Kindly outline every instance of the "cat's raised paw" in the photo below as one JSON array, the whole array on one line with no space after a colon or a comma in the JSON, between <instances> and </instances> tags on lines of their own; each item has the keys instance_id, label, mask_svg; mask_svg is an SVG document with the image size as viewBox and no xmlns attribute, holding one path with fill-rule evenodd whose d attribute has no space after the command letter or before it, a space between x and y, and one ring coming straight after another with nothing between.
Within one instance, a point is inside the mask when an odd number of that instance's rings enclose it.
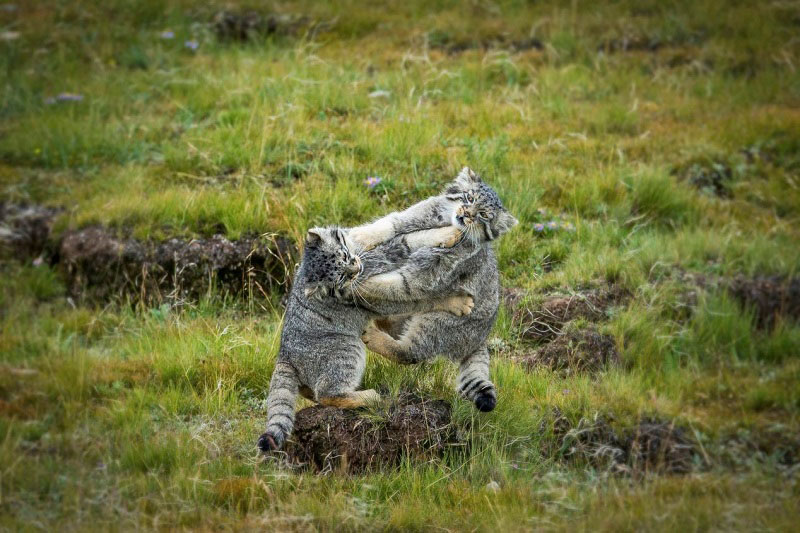
<instances>
[{"instance_id":1,"label":"cat's raised paw","mask_svg":"<svg viewBox=\"0 0 800 533\"><path fill-rule=\"evenodd\" d=\"M472 311L474 307L474 299L470 296L455 296L448 299L448 311L457 316L462 316L469 315Z\"/></svg>"},{"instance_id":2,"label":"cat's raised paw","mask_svg":"<svg viewBox=\"0 0 800 533\"><path fill-rule=\"evenodd\" d=\"M474 403L477 409L482 412L491 412L495 408L497 400L493 387L488 389L480 392L475 396Z\"/></svg>"}]
</instances>

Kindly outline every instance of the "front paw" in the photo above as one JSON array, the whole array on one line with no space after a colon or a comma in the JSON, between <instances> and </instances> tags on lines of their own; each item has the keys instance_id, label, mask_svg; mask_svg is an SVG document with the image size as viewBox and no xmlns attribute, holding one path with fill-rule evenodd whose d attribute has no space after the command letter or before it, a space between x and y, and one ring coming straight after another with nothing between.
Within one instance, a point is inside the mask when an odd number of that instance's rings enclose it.
<instances>
[{"instance_id":1,"label":"front paw","mask_svg":"<svg viewBox=\"0 0 800 533\"><path fill-rule=\"evenodd\" d=\"M372 325L369 325L361 335L361 339L368 348L373 349L380 341L386 333L380 330Z\"/></svg>"},{"instance_id":2,"label":"front paw","mask_svg":"<svg viewBox=\"0 0 800 533\"><path fill-rule=\"evenodd\" d=\"M380 244L380 241L376 240L374 235L368 231L357 228L351 228L348 233L349 238L360 246L365 251L370 250Z\"/></svg>"},{"instance_id":3,"label":"front paw","mask_svg":"<svg viewBox=\"0 0 800 533\"><path fill-rule=\"evenodd\" d=\"M448 302L449 306L449 312L457 316L462 316L469 315L472 311L474 307L474 302L472 296L458 296L454 297L451 297Z\"/></svg>"},{"instance_id":4,"label":"front paw","mask_svg":"<svg viewBox=\"0 0 800 533\"><path fill-rule=\"evenodd\" d=\"M438 247L445 248L450 248L456 245L461 239L463 235L463 231L453 226L450 233L442 242L438 243Z\"/></svg>"}]
</instances>

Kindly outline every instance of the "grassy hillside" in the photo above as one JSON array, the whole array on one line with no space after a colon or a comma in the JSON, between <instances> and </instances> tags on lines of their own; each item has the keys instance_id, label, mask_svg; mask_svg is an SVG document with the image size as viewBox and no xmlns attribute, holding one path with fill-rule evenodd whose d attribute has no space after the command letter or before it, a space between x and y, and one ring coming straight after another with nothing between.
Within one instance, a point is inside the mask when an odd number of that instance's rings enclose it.
<instances>
[{"instance_id":1,"label":"grassy hillside","mask_svg":"<svg viewBox=\"0 0 800 533\"><path fill-rule=\"evenodd\" d=\"M323 530L734 529L790 530L800 518L800 332L797 282L800 254L800 8L795 2L457 2L453 1L230 3L49 0L0 5L0 201L58 208L46 253L38 259L8 252L0 262L0 528L69 530L155 528ZM237 297L210 289L198 300L167 299L155 306L127 294L99 301L73 293L52 249L70 231L97 225L121 239L148 241L275 234L300 242L309 225L357 224L434 194L466 164L494 186L521 224L497 244L504 286L521 299L503 307L492 340L498 407L481 415L451 391L456 368L445 362L403 368L371 354L363 386L396 395L405 390L453 403L453 427L462 442L436 457L355 474L293 470L259 457L255 444L264 424L266 393L280 336L280 289ZM689 468L675 469L616 463L601 454L611 430L621 439L644 419L679 428L691 451ZM584 353L582 338L603 338L617 357L600 368L546 364L548 349ZM590 310L558 325L559 340L531 333L529 318L563 300L593 302ZM234 18L256 7L263 23L241 31L249 17ZM588 297L600 290L622 296L598 303ZM212 22L222 9L230 10L228 22Z\"/></svg>"}]
</instances>

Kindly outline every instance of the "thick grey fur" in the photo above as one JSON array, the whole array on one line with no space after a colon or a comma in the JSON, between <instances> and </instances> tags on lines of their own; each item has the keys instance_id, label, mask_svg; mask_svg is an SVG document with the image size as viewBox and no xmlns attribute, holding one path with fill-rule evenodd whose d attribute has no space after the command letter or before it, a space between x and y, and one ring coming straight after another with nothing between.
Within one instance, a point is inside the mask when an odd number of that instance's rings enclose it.
<instances>
[{"instance_id":1,"label":"thick grey fur","mask_svg":"<svg viewBox=\"0 0 800 533\"><path fill-rule=\"evenodd\" d=\"M409 236L402 236L385 245L383 251L375 250L365 253L363 261L358 253L359 246L350 239L344 230L335 227L309 229L302 261L294 279L286 310L277 360L270 385L266 430L259 440L259 446L264 452L280 448L292 431L298 391L308 398L327 405L354 407L379 398L375 391L356 391L365 370L366 350L360 336L371 319L381 316L438 310L457 313L468 313L472 305L470 297L448 295L437 299L429 299L423 296L413 301L406 298L401 302L392 302L390 298L375 302L359 300L370 307L356 305L357 289L353 288L360 278L392 268L397 260L408 257L414 250L408 244ZM429 245L440 244L440 232L433 231L429 241L416 236L416 242Z\"/></svg>"},{"instance_id":2,"label":"thick grey fur","mask_svg":"<svg viewBox=\"0 0 800 533\"><path fill-rule=\"evenodd\" d=\"M441 195L427 199L402 212L394 213L369 224L345 232L336 227L310 230L305 255L295 277L285 317L278 359L270 386L267 429L258 442L263 451L280 448L292 430L297 392L320 403L345 398L351 407L378 397L374 391L355 391L363 376L366 354L359 335L373 318L393 316L382 323L388 330L400 333L397 340L375 327L366 328L363 338L374 351L404 364L425 361L443 353L460 365L458 390L484 412L494 409L497 394L489 376L489 358L485 341L495 322L499 301L499 276L491 242L518 222L503 207L496 193L466 167ZM470 315L472 300L465 302L462 294L474 295L475 309ZM453 231L462 238L453 247ZM357 253L360 244L373 249Z\"/></svg>"},{"instance_id":3,"label":"thick grey fur","mask_svg":"<svg viewBox=\"0 0 800 533\"><path fill-rule=\"evenodd\" d=\"M518 222L503 206L496 192L482 181L472 170L465 168L440 196L431 198L401 213L395 213L386 217L396 227L431 227L445 219L466 230L464 239L451 249L423 248L413 253L402 267L394 271L371 277L359 286L359 292L371 301L390 299L394 301L411 300L439 295L465 293L473 296L475 306L471 314L459 317L439 312L424 313L378 321L378 325L369 327L362 338L370 349L402 364L414 364L443 355L460 365L457 383L457 391L482 411L492 411L496 404L496 389L489 376L489 356L486 340L495 322L499 306L499 271L491 242L512 228ZM372 224L379 227L383 222L379 220Z\"/></svg>"}]
</instances>

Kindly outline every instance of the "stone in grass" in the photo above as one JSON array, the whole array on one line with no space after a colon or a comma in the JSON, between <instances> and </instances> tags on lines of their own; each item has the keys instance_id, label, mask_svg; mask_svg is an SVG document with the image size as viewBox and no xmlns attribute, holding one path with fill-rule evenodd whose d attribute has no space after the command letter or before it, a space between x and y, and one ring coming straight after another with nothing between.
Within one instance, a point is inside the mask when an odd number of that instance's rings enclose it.
<instances>
[{"instance_id":1,"label":"stone in grass","mask_svg":"<svg viewBox=\"0 0 800 533\"><path fill-rule=\"evenodd\" d=\"M350 473L357 473L394 467L407 455L417 459L428 460L442 455L448 446L458 444L457 435L451 423L451 405L446 401L425 399L408 393L403 395L377 415L366 410L341 409L333 407L313 406L297 412L293 433L285 448L286 457L290 464L305 466L319 472L336 471Z\"/></svg>"},{"instance_id":2,"label":"stone in grass","mask_svg":"<svg viewBox=\"0 0 800 533\"><path fill-rule=\"evenodd\" d=\"M576 331L572 331L560 336L532 353L518 358L521 363L529 368L540 366L545 367L565 375L581 373L594 373L620 363L620 357L613 336L602 334L591 328Z\"/></svg>"}]
</instances>

